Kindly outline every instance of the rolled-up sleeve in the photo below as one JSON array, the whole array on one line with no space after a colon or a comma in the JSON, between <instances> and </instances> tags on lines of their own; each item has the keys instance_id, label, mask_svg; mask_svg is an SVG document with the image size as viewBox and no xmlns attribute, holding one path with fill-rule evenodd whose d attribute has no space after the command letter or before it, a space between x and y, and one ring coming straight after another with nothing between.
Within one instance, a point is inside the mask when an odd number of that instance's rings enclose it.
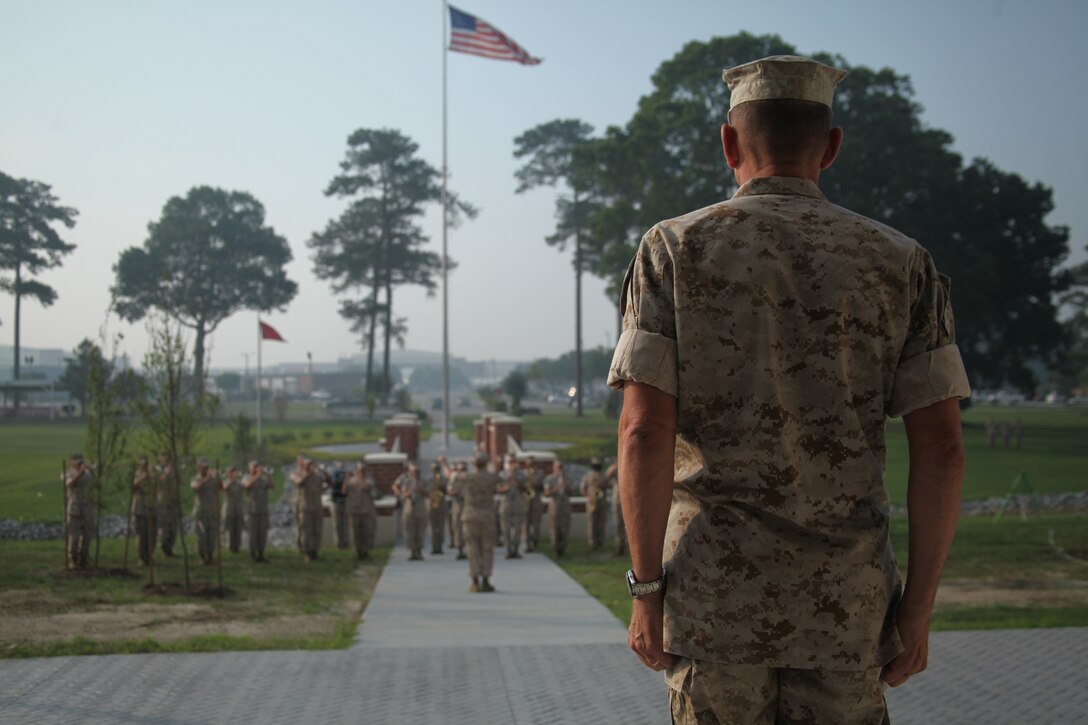
<instances>
[{"instance_id":1,"label":"rolled-up sleeve","mask_svg":"<svg viewBox=\"0 0 1088 725\"><path fill-rule=\"evenodd\" d=\"M660 229L656 227L645 235L626 274L620 301L623 318L623 331L616 347L610 368L607 382L610 387L619 389L628 381L650 385L674 397L678 397L678 349L677 345L672 263Z\"/></svg>"},{"instance_id":2,"label":"rolled-up sleeve","mask_svg":"<svg viewBox=\"0 0 1088 725\"><path fill-rule=\"evenodd\" d=\"M887 410L888 416L897 417L950 398L964 398L970 396L970 387L960 352L955 343L955 327L950 296L950 280L937 272L935 265L927 252L920 250L912 273L912 294L911 317L908 334L895 373Z\"/></svg>"}]
</instances>

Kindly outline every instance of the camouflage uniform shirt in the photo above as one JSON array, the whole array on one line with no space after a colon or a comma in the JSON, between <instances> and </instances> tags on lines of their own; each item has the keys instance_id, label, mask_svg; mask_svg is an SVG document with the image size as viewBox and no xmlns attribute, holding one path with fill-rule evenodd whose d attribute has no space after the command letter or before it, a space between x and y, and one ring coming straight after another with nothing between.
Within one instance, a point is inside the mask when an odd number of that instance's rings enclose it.
<instances>
[{"instance_id":1,"label":"camouflage uniform shirt","mask_svg":"<svg viewBox=\"0 0 1088 725\"><path fill-rule=\"evenodd\" d=\"M678 398L675 485L663 556L669 579L665 602L665 649L695 659L760 666L862 670L886 663L902 648L893 621L901 586L889 539L889 499L883 480L885 419L970 393L955 339L948 280L938 274L926 249L897 231L827 202L815 184L801 178L769 177L749 180L730 200L657 225L645 235L627 274L622 299L624 327L609 374L609 384L619 389L626 380L648 384Z\"/></svg>"}]
</instances>

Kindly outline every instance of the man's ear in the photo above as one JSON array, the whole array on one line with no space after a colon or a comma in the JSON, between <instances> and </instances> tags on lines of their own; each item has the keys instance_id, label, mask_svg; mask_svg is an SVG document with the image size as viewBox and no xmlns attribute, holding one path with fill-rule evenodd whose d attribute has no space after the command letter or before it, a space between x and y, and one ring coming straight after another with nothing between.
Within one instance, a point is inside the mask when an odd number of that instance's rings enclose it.
<instances>
[{"instance_id":1,"label":"man's ear","mask_svg":"<svg viewBox=\"0 0 1088 725\"><path fill-rule=\"evenodd\" d=\"M729 167L735 169L739 167L740 163L739 138L736 128L724 123L721 128L721 137L724 154Z\"/></svg>"},{"instance_id":2,"label":"man's ear","mask_svg":"<svg viewBox=\"0 0 1088 725\"><path fill-rule=\"evenodd\" d=\"M840 127L832 127L829 132L827 145L820 161L820 169L825 170L830 167L836 158L842 146L844 135L844 130Z\"/></svg>"}]
</instances>

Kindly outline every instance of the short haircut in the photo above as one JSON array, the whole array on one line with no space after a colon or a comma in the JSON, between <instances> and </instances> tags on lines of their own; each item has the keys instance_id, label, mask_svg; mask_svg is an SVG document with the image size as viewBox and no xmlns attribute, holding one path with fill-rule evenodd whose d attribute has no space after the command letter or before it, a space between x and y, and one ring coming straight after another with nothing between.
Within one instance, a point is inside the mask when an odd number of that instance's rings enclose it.
<instances>
[{"instance_id":1,"label":"short haircut","mask_svg":"<svg viewBox=\"0 0 1088 725\"><path fill-rule=\"evenodd\" d=\"M827 140L831 125L832 113L829 107L820 103L791 99L773 99L746 102L734 107L729 114L730 124L737 128L742 143L775 159L786 161L800 161L822 149Z\"/></svg>"}]
</instances>

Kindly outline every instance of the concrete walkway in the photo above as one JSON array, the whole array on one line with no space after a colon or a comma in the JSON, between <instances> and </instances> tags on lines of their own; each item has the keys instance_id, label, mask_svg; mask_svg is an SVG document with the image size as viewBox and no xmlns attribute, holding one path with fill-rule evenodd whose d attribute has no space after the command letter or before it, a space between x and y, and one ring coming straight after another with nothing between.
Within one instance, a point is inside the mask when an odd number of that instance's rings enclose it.
<instances>
[{"instance_id":1,"label":"concrete walkway","mask_svg":"<svg viewBox=\"0 0 1088 725\"><path fill-rule=\"evenodd\" d=\"M406 551L399 547L390 559L368 608L356 640L356 648L432 648L540 645L625 644L627 633L613 615L560 569L542 554L524 554L521 560L505 560L505 549L497 549L493 582L497 589L495 593L470 593L467 560L455 561L456 552L426 556L425 561L408 561Z\"/></svg>"}]
</instances>

